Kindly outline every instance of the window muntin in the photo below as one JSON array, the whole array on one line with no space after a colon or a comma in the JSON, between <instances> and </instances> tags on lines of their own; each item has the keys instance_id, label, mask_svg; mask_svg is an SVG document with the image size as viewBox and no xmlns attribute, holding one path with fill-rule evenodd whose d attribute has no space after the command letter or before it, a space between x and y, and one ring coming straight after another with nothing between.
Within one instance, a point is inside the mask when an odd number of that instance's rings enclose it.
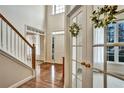
<instances>
[{"instance_id":1,"label":"window muntin","mask_svg":"<svg viewBox=\"0 0 124 93\"><path fill-rule=\"evenodd\" d=\"M111 47L108 47L107 50L108 60L111 61L115 61L114 58L114 53L115 55L114 51L115 53L115 49L112 45Z\"/></svg>"},{"instance_id":2,"label":"window muntin","mask_svg":"<svg viewBox=\"0 0 124 93\"><path fill-rule=\"evenodd\" d=\"M62 13L65 11L65 6L63 5L54 5L53 8L53 14L57 14Z\"/></svg>"},{"instance_id":3,"label":"window muntin","mask_svg":"<svg viewBox=\"0 0 124 93\"><path fill-rule=\"evenodd\" d=\"M119 49L119 62L124 62L124 46L120 46Z\"/></svg>"},{"instance_id":4,"label":"window muntin","mask_svg":"<svg viewBox=\"0 0 124 93\"><path fill-rule=\"evenodd\" d=\"M108 42L113 43L114 41L115 28L115 24L109 24L108 27Z\"/></svg>"}]
</instances>

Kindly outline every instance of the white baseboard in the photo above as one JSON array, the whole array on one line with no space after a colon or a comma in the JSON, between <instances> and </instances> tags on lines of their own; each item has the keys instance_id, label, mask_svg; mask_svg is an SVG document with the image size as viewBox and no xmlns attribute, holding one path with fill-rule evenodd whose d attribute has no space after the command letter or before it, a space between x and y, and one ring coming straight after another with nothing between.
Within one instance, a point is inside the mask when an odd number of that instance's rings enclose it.
<instances>
[{"instance_id":1,"label":"white baseboard","mask_svg":"<svg viewBox=\"0 0 124 93\"><path fill-rule=\"evenodd\" d=\"M63 63L54 62L56 63L54 64L61 64L62 66Z\"/></svg>"},{"instance_id":2,"label":"white baseboard","mask_svg":"<svg viewBox=\"0 0 124 93\"><path fill-rule=\"evenodd\" d=\"M34 78L36 76L30 76L26 78L25 79L18 82L14 84L7 88L16 88L20 86L30 80Z\"/></svg>"},{"instance_id":3,"label":"white baseboard","mask_svg":"<svg viewBox=\"0 0 124 93\"><path fill-rule=\"evenodd\" d=\"M47 61L43 62L45 63L49 63L53 64L51 63L60 64L64 64L59 62Z\"/></svg>"}]
</instances>

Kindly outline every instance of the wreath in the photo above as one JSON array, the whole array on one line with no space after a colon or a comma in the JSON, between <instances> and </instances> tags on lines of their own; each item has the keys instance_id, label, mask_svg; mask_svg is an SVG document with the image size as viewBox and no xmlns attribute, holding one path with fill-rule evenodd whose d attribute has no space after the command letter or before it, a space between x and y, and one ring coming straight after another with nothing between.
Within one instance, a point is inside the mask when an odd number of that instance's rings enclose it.
<instances>
[{"instance_id":1,"label":"wreath","mask_svg":"<svg viewBox=\"0 0 124 93\"><path fill-rule=\"evenodd\" d=\"M74 38L75 37L78 35L80 29L78 25L79 24L73 23L70 27L69 25L69 30Z\"/></svg>"},{"instance_id":2,"label":"wreath","mask_svg":"<svg viewBox=\"0 0 124 93\"><path fill-rule=\"evenodd\" d=\"M99 27L97 28L103 27L107 27L107 25L111 23L115 23L116 15L118 13L117 10L118 6L116 5L111 6L105 5L104 7L100 8L98 6L98 10L93 11L92 14L91 19L92 17L91 21L92 20L95 27L95 28Z\"/></svg>"}]
</instances>

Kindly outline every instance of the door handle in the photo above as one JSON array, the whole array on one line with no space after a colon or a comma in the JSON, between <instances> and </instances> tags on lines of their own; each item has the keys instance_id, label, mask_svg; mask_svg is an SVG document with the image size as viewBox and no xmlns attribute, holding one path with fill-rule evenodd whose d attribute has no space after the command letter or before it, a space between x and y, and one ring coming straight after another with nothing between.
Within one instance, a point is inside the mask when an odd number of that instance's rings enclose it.
<instances>
[{"instance_id":1,"label":"door handle","mask_svg":"<svg viewBox=\"0 0 124 93\"><path fill-rule=\"evenodd\" d=\"M81 65L83 65L87 68L90 68L91 66L92 65L88 63L87 65L86 62L81 62Z\"/></svg>"},{"instance_id":2,"label":"door handle","mask_svg":"<svg viewBox=\"0 0 124 93\"><path fill-rule=\"evenodd\" d=\"M91 64L86 64L85 66L86 68L90 68L91 66Z\"/></svg>"},{"instance_id":3,"label":"door handle","mask_svg":"<svg viewBox=\"0 0 124 93\"><path fill-rule=\"evenodd\" d=\"M85 66L87 64L84 62L80 62L82 63L80 64Z\"/></svg>"}]
</instances>

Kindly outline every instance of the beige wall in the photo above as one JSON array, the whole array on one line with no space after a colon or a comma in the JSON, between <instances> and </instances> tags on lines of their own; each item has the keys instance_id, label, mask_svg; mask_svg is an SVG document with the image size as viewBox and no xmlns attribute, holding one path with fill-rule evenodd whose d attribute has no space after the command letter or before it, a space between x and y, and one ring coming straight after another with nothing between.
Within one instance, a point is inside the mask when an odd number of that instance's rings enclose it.
<instances>
[{"instance_id":1,"label":"beige wall","mask_svg":"<svg viewBox=\"0 0 124 93\"><path fill-rule=\"evenodd\" d=\"M52 6L47 6L47 24L46 28L47 26L46 33L46 48L45 57L46 55L45 59L46 57L45 61L50 62L52 61L52 41L51 43L52 39L52 32L59 31L63 31L64 29L64 13L59 14L55 15L52 15Z\"/></svg>"},{"instance_id":2,"label":"beige wall","mask_svg":"<svg viewBox=\"0 0 124 93\"><path fill-rule=\"evenodd\" d=\"M7 55L3 52L2 53L0 49L0 88L6 88L11 86L19 82L20 81L24 80L25 79L33 76L33 73L32 69L26 66L22 63L17 60L16 60L11 57Z\"/></svg>"},{"instance_id":3,"label":"beige wall","mask_svg":"<svg viewBox=\"0 0 124 93\"><path fill-rule=\"evenodd\" d=\"M22 33L24 33L25 30L24 25L28 25L42 30L43 32L44 30L45 14L45 6L41 6L37 5L38 6L34 5L12 5L14 6L6 5L1 5L0 8L0 13L2 13L15 27Z\"/></svg>"}]
</instances>

